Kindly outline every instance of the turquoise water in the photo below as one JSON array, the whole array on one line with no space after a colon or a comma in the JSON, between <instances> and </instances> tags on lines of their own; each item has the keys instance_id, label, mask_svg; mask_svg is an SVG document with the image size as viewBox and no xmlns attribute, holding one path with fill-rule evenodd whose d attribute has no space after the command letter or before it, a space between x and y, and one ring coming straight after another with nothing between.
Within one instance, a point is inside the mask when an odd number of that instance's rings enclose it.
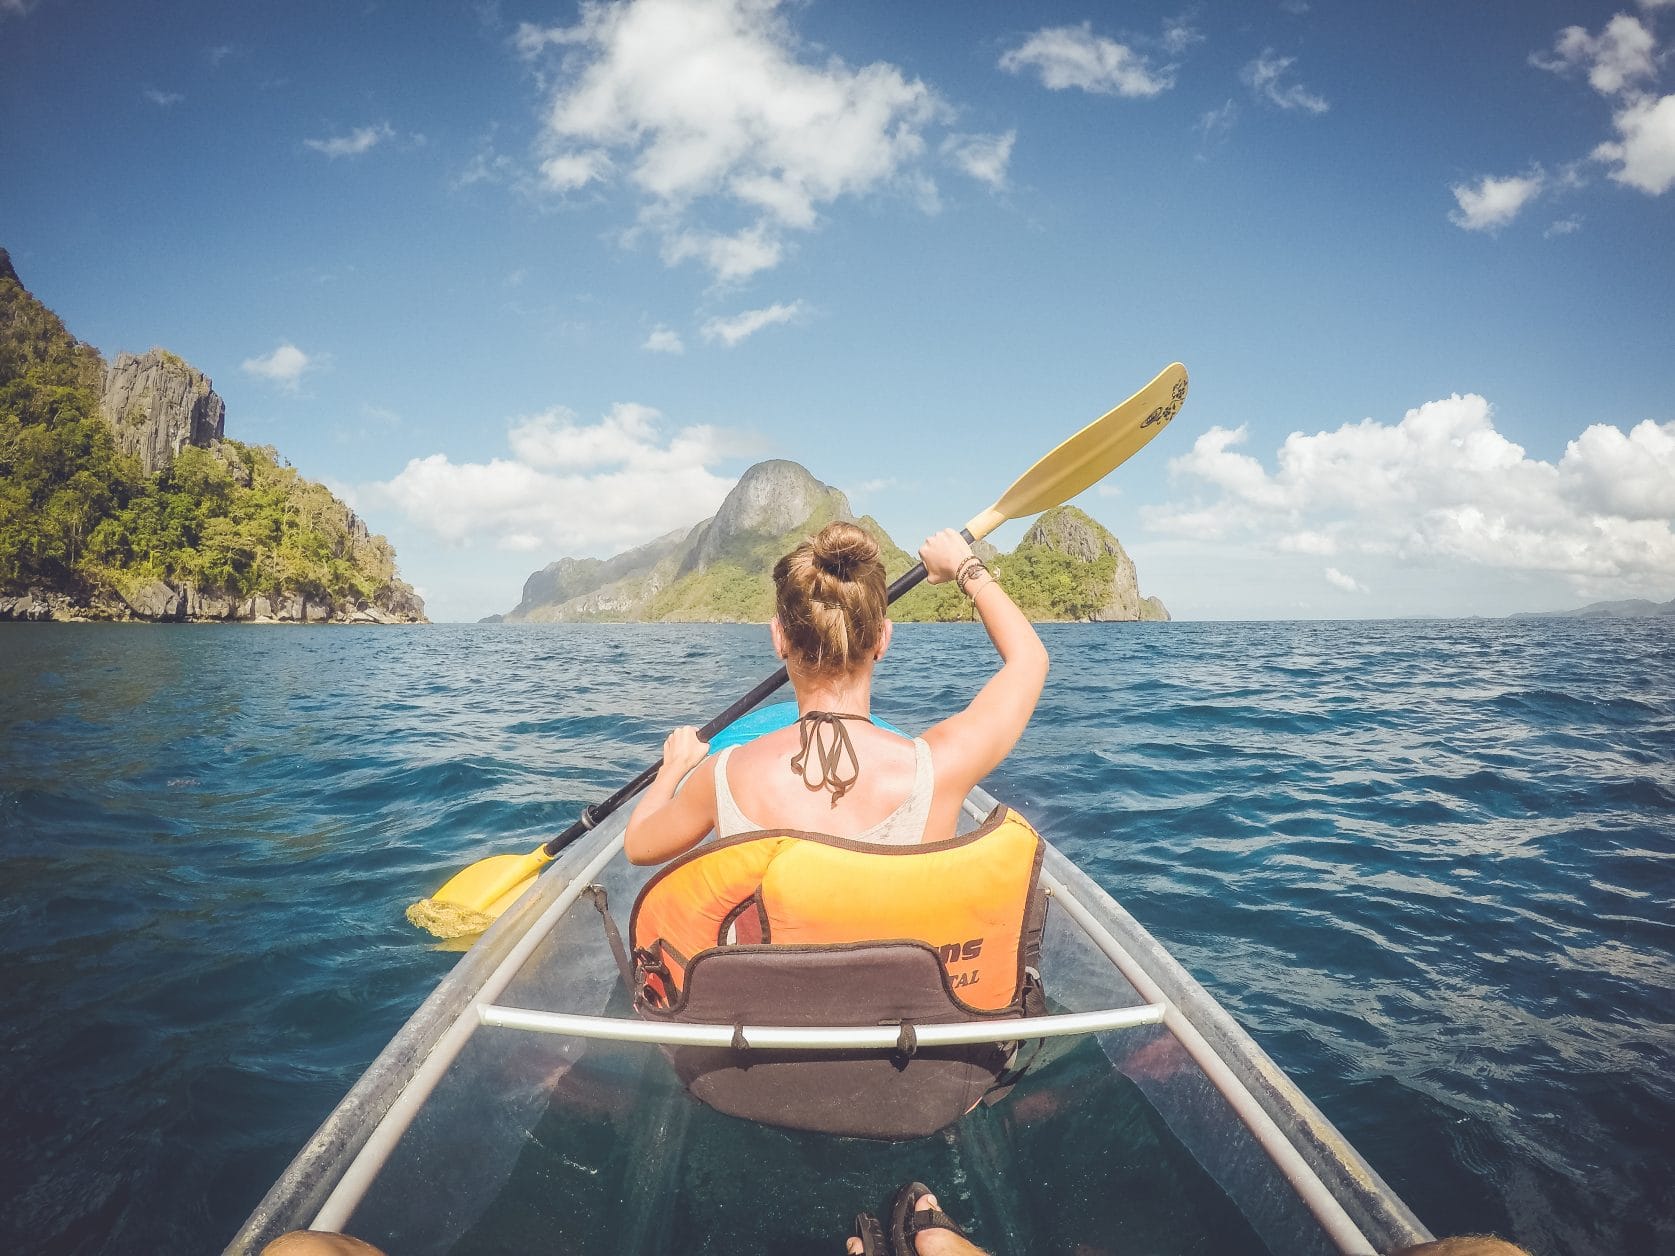
<instances>
[{"instance_id":1,"label":"turquoise water","mask_svg":"<svg viewBox=\"0 0 1675 1256\"><path fill-rule=\"evenodd\" d=\"M991 782L1173 949L1436 1231L1495 1230L1545 1253L1675 1253L1675 678L1675 624L1657 621L1065 626L1046 630L1055 673L1025 743ZM0 955L6 975L0 1041L0 1235L23 1252L211 1251L223 1244L292 1154L455 957L429 948L400 911L474 857L530 848L655 755L668 724L702 721L772 666L761 629L723 627L318 629L9 625L0 634ZM930 626L900 630L880 682L879 713L914 729L969 696L989 659L980 629Z\"/></svg>"}]
</instances>

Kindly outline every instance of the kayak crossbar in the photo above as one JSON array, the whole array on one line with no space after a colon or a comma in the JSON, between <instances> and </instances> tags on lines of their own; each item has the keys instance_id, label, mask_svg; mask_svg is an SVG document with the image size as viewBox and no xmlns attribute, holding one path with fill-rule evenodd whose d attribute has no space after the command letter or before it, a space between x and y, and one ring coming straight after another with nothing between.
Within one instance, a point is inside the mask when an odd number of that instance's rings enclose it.
<instances>
[{"instance_id":1,"label":"kayak crossbar","mask_svg":"<svg viewBox=\"0 0 1675 1256\"><path fill-rule=\"evenodd\" d=\"M848 1050L895 1049L901 1041L900 1025L799 1027L655 1022L530 1010L494 1005L478 1005L480 1024L579 1038L669 1046L730 1047L741 1037L745 1046L765 1050ZM912 1031L918 1047L934 1047L1079 1035L1162 1023L1166 1009L1161 1003L1129 1007L1031 1017L936 1024L913 1024Z\"/></svg>"}]
</instances>

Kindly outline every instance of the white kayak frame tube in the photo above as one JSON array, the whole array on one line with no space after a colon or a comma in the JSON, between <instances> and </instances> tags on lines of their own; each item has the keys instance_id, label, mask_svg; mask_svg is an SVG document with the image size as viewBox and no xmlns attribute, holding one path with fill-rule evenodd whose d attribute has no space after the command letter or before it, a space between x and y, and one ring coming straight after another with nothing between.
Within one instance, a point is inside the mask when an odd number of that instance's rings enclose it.
<instances>
[{"instance_id":1,"label":"white kayak frame tube","mask_svg":"<svg viewBox=\"0 0 1675 1256\"><path fill-rule=\"evenodd\" d=\"M897 1049L901 1035L900 1026L734 1026L691 1023L630 1021L622 1018L546 1012L495 1005L478 1005L480 1024L579 1038L665 1046L734 1047L740 1035L746 1048L795 1051ZM1167 1010L1162 1003L1123 1008L1032 1017L911 1026L918 1047L928 1047L1005 1042L1087 1034L1164 1023Z\"/></svg>"}]
</instances>

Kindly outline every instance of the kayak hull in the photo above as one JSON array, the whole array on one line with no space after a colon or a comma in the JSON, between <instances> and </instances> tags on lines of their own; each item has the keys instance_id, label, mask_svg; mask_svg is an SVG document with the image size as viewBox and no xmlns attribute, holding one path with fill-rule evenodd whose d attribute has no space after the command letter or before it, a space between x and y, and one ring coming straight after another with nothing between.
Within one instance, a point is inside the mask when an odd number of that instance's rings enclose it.
<instances>
[{"instance_id":1,"label":"kayak hull","mask_svg":"<svg viewBox=\"0 0 1675 1256\"><path fill-rule=\"evenodd\" d=\"M411 1018L280 1178L226 1250L248 1253L288 1228L342 1229L399 1255L503 1249L537 1236L563 1250L611 1252L759 1248L805 1225L810 1242L831 1241L891 1180L926 1179L978 1219L978 1236L1017 1250L1058 1250L1098 1238L1100 1227L1183 1227L1180 1251L1245 1242L1240 1226L1270 1251L1371 1254L1430 1237L1411 1212L1294 1084L1144 928L1057 849L1047 848L1042 877L1052 896L1042 968L1054 1013L1159 1007L1159 1023L1104 1030L1048 1047L1012 1096L929 1138L892 1145L769 1131L709 1111L682 1092L658 1049L484 1023L486 1007L586 1016L631 1016L594 905L582 888L599 883L624 911L649 873L620 858L620 819L569 848L477 943ZM995 805L980 789L966 803L973 823ZM726 1184L737 1178L754 1184L744 1199Z\"/></svg>"}]
</instances>

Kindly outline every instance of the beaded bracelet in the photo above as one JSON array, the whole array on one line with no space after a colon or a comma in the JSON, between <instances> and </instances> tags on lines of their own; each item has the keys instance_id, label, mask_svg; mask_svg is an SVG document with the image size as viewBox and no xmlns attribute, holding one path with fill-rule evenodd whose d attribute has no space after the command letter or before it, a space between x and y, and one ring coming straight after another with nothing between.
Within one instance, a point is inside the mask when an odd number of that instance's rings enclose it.
<instances>
[{"instance_id":1,"label":"beaded bracelet","mask_svg":"<svg viewBox=\"0 0 1675 1256\"><path fill-rule=\"evenodd\" d=\"M962 594L968 596L973 596L968 590L969 583L975 579L977 573L981 572L986 575L991 575L983 561L975 556L970 556L962 563L956 573L956 584Z\"/></svg>"}]
</instances>

